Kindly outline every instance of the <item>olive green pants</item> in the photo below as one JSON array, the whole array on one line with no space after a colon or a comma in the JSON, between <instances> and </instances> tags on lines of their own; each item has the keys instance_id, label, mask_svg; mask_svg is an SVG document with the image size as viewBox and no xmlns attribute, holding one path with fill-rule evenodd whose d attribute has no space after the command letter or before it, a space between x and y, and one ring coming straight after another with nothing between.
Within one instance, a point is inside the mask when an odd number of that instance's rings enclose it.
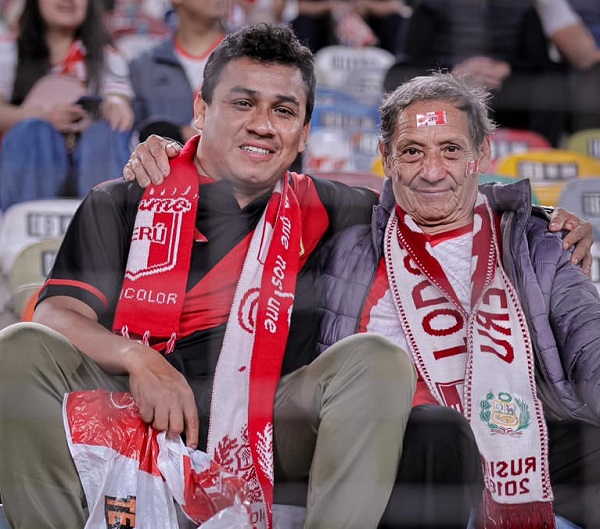
<instances>
[{"instance_id":1,"label":"olive green pants","mask_svg":"<svg viewBox=\"0 0 600 529\"><path fill-rule=\"evenodd\" d=\"M339 528L374 529L385 508L394 483L416 380L414 368L405 353L385 339L371 333L347 338L330 348L310 364L282 378L277 391L274 414L276 466L276 478L282 480L309 477L306 526L312 529ZM18 324L0 331L0 490L6 514L13 529L83 529L87 515L83 491L66 442L62 417L62 397L66 392L101 388L113 391L128 391L127 378L108 375L58 333L37 324Z\"/></svg>"}]
</instances>

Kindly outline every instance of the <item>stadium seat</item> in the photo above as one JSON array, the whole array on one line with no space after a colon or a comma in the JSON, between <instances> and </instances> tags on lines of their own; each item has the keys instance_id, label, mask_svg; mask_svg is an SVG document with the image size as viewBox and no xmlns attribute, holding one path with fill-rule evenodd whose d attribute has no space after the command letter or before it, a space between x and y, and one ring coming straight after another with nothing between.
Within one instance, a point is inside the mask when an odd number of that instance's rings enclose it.
<instances>
[{"instance_id":1,"label":"stadium seat","mask_svg":"<svg viewBox=\"0 0 600 529\"><path fill-rule=\"evenodd\" d=\"M382 49L374 47L355 47L335 45L323 48L315 54L315 69L319 86L337 89L349 94L358 100L366 103L378 105L383 91L383 79L387 71L394 61L394 55Z\"/></svg>"},{"instance_id":2,"label":"stadium seat","mask_svg":"<svg viewBox=\"0 0 600 529\"><path fill-rule=\"evenodd\" d=\"M366 130L379 131L379 127L380 119L378 105L363 104L352 100L346 101L337 100L327 104L316 104L313 113L311 124L311 129L330 128L351 131Z\"/></svg>"},{"instance_id":3,"label":"stadium seat","mask_svg":"<svg viewBox=\"0 0 600 529\"><path fill-rule=\"evenodd\" d=\"M545 137L540 134L530 130L507 128L498 128L491 137L491 166L490 170L493 172L497 160L508 155L522 153L532 149L548 149L553 148L551 144Z\"/></svg>"},{"instance_id":4,"label":"stadium seat","mask_svg":"<svg viewBox=\"0 0 600 529\"><path fill-rule=\"evenodd\" d=\"M567 182L563 188L558 199L558 205L582 217L592 224L594 231L594 237L595 241L600 242L600 175L599 177L574 180Z\"/></svg>"},{"instance_id":5,"label":"stadium seat","mask_svg":"<svg viewBox=\"0 0 600 529\"><path fill-rule=\"evenodd\" d=\"M496 174L520 179L525 178L530 179L532 186L538 197L541 204L548 206L556 206L563 187L567 181L583 178L595 177L600 176L600 161L576 152L558 149L533 149L523 153L508 155L499 160L495 169Z\"/></svg>"},{"instance_id":6,"label":"stadium seat","mask_svg":"<svg viewBox=\"0 0 600 529\"><path fill-rule=\"evenodd\" d=\"M34 242L46 239L61 238L64 234L69 223L75 211L80 203L80 199L51 199L22 202L13 205L4 212L2 224L0 228L0 272L8 275L17 256L23 248Z\"/></svg>"},{"instance_id":7,"label":"stadium seat","mask_svg":"<svg viewBox=\"0 0 600 529\"><path fill-rule=\"evenodd\" d=\"M576 152L598 159L600 159L600 128L595 128L591 129L586 129L574 133L568 137L565 147L568 150Z\"/></svg>"},{"instance_id":8,"label":"stadium seat","mask_svg":"<svg viewBox=\"0 0 600 529\"><path fill-rule=\"evenodd\" d=\"M306 148L302 158L302 172L311 174L317 171L354 171L355 167L349 136L345 131L337 129L323 128L321 129L311 130L307 142Z\"/></svg>"},{"instance_id":9,"label":"stadium seat","mask_svg":"<svg viewBox=\"0 0 600 529\"><path fill-rule=\"evenodd\" d=\"M378 154L377 147L379 132L380 117L377 105L360 103L347 96L336 97L335 92L330 91L325 95L318 97L314 108L309 139L308 153L304 154L305 163L303 167L313 169L315 165L315 157L311 153L317 152L317 158L326 152L333 154L336 160L341 157L349 160L347 165L342 168L346 170L369 171ZM341 149L337 153L330 148Z\"/></svg>"},{"instance_id":10,"label":"stadium seat","mask_svg":"<svg viewBox=\"0 0 600 529\"><path fill-rule=\"evenodd\" d=\"M20 319L24 320L24 311L28 307L30 299L36 294L44 282L50 270L61 243L62 238L54 238L37 241L28 245L20 251L16 258L8 276L9 296L8 307Z\"/></svg>"}]
</instances>

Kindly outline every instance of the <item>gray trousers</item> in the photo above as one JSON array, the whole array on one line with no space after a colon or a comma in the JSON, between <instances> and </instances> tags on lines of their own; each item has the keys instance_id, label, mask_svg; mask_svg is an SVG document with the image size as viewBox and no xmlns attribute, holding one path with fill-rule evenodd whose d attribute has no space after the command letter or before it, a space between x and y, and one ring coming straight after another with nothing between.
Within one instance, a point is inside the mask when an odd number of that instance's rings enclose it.
<instances>
[{"instance_id":1,"label":"gray trousers","mask_svg":"<svg viewBox=\"0 0 600 529\"><path fill-rule=\"evenodd\" d=\"M310 477L305 528L332 528L364 529L375 528L385 508L394 484L416 381L414 367L405 353L386 339L371 333L348 337L330 348L310 364L282 378L277 391L274 411L276 478L282 480ZM0 493L12 529L81 529L85 524L87 510L81 485L67 446L62 419L62 399L67 392L102 388L113 391L128 391L127 378L109 375L59 334L41 325L25 323L0 330Z\"/></svg>"}]
</instances>

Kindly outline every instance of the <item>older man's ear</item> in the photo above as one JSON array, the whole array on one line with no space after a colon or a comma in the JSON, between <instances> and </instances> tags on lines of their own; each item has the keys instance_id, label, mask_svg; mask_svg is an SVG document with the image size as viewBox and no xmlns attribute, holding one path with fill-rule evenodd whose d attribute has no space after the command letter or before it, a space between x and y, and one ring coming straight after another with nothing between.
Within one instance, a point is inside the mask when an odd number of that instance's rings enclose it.
<instances>
[{"instance_id":1,"label":"older man's ear","mask_svg":"<svg viewBox=\"0 0 600 529\"><path fill-rule=\"evenodd\" d=\"M483 174L489 170L491 162L491 140L488 136L484 141L481 149L481 153L478 160L478 167L477 172Z\"/></svg>"}]
</instances>

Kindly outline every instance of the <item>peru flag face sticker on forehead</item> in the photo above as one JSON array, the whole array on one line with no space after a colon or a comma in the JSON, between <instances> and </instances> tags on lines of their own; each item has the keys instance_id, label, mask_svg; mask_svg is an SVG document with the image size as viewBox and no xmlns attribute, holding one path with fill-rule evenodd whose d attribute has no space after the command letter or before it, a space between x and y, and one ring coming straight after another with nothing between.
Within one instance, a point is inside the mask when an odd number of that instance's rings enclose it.
<instances>
[{"instance_id":1,"label":"peru flag face sticker on forehead","mask_svg":"<svg viewBox=\"0 0 600 529\"><path fill-rule=\"evenodd\" d=\"M447 119L446 112L442 110L437 111L430 111L423 114L416 114L416 126L419 127L426 126L447 125Z\"/></svg>"}]
</instances>

